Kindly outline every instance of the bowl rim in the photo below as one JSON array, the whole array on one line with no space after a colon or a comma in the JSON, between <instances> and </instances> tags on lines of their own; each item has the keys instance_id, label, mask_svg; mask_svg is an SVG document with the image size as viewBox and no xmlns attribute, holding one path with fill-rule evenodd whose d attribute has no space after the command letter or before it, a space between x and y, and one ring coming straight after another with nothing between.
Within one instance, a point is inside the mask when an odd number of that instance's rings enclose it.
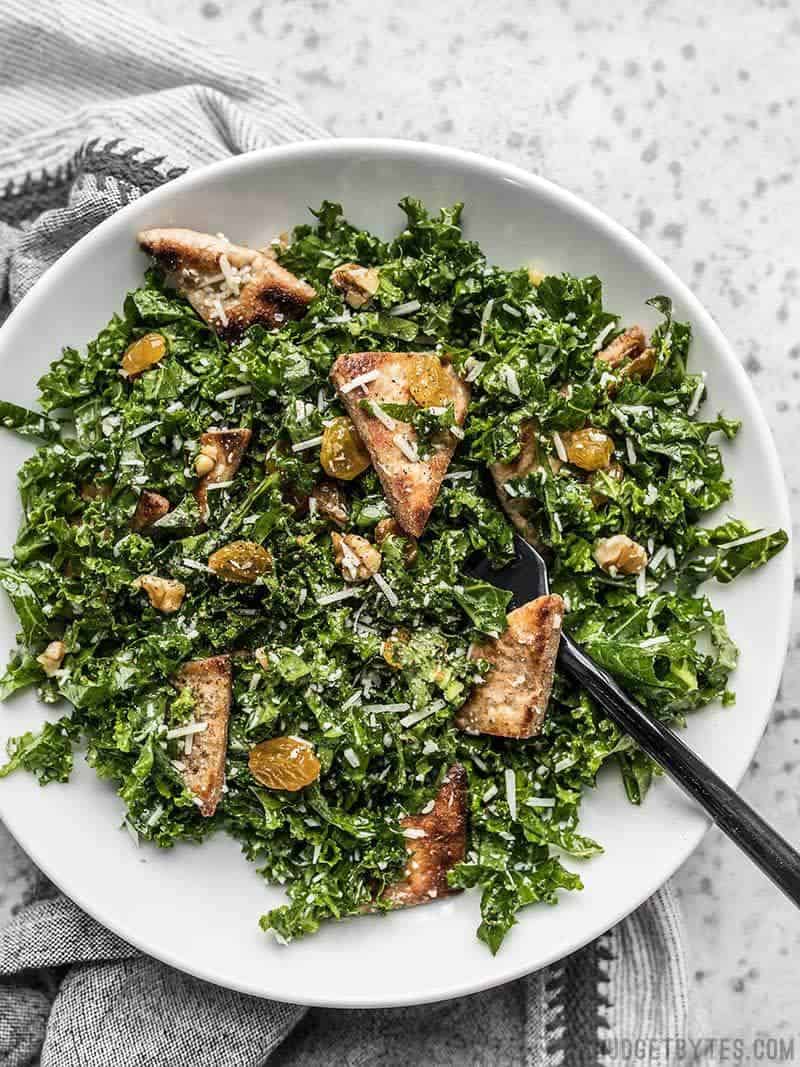
<instances>
[{"instance_id":1,"label":"bowl rim","mask_svg":"<svg viewBox=\"0 0 800 1067\"><path fill-rule=\"evenodd\" d=\"M160 203L189 192L226 173L255 171L306 157L395 157L445 166L457 164L491 178L512 182L537 196L550 200L601 231L610 241L651 270L668 277L673 294L679 298L692 322L701 322L739 393L748 404L748 426L757 436L764 451L769 479L775 488L780 524L790 536L785 555L792 561L792 524L787 487L774 439L754 389L733 350L716 321L672 268L627 228L582 197L537 174L480 153L428 142L389 138L324 138L294 142L244 153L197 168L150 191L115 212L84 235L41 275L0 327L0 352L7 334L35 300L40 300L84 257L116 226L122 232L129 217L141 212L143 202L157 208ZM587 937L578 937L532 965L510 965L505 971L418 995L343 999L341 994L305 999L294 993L290 1002L285 994L244 982L234 982L198 967L190 968L169 953L126 931L123 915L109 917L81 894L69 897L90 916L142 952L199 979L257 997L311 1006L355 1008L397 1007L436 1002L483 991L541 969L579 949L612 928L658 891L696 849L711 823L707 819L687 833L680 849L674 848L672 868L666 877L657 871L645 891L621 905L602 929ZM780 682L790 636L792 589L789 584L780 602L771 606L771 621L778 645L783 651L775 677L767 681L764 718L752 744L740 752L737 770L726 778L735 787L741 782L763 737ZM42 851L19 844L49 879L58 884ZM0 795L0 816L16 839L13 814L5 810Z\"/></svg>"}]
</instances>

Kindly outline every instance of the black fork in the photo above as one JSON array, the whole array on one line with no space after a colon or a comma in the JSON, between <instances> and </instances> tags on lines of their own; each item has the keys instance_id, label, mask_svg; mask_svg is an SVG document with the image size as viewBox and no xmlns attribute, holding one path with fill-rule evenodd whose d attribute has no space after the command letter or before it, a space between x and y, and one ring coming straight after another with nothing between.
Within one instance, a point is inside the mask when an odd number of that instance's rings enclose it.
<instances>
[{"instance_id":1,"label":"black fork","mask_svg":"<svg viewBox=\"0 0 800 1067\"><path fill-rule=\"evenodd\" d=\"M800 854L704 762L666 725L652 717L629 696L606 670L594 662L588 654L566 634L562 634L558 656L558 666L581 685L604 711L690 796L695 799L722 831L737 844L794 903L800 906ZM549 592L548 567L542 555L519 535L515 534L516 559L501 569L494 569L486 558L471 563L469 570L472 575L513 593L513 606L517 607Z\"/></svg>"}]
</instances>

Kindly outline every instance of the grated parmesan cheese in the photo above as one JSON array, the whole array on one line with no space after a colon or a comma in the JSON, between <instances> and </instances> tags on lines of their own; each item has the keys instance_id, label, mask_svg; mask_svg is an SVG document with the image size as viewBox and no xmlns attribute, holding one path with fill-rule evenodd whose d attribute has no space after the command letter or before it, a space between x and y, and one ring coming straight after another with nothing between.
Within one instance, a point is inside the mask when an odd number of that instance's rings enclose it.
<instances>
[{"instance_id":1,"label":"grated parmesan cheese","mask_svg":"<svg viewBox=\"0 0 800 1067\"><path fill-rule=\"evenodd\" d=\"M396 607L400 600L380 573L376 573L371 576L383 594L391 607Z\"/></svg>"},{"instance_id":2,"label":"grated parmesan cheese","mask_svg":"<svg viewBox=\"0 0 800 1067\"><path fill-rule=\"evenodd\" d=\"M516 775L513 769L507 768L504 773L505 781L506 798L509 808L511 820L516 821L517 815Z\"/></svg>"},{"instance_id":3,"label":"grated parmesan cheese","mask_svg":"<svg viewBox=\"0 0 800 1067\"><path fill-rule=\"evenodd\" d=\"M466 383L472 383L479 377L485 366L485 364L470 357L465 367L469 364L469 368L465 378Z\"/></svg>"},{"instance_id":4,"label":"grated parmesan cheese","mask_svg":"<svg viewBox=\"0 0 800 1067\"><path fill-rule=\"evenodd\" d=\"M435 706L431 706L423 710L411 713L400 720L400 725L406 728L413 726L433 714L438 710Z\"/></svg>"},{"instance_id":5,"label":"grated parmesan cheese","mask_svg":"<svg viewBox=\"0 0 800 1067\"><path fill-rule=\"evenodd\" d=\"M636 595L640 598L645 597L647 590L646 568L644 566L641 571L637 574L636 581Z\"/></svg>"},{"instance_id":6,"label":"grated parmesan cheese","mask_svg":"<svg viewBox=\"0 0 800 1067\"><path fill-rule=\"evenodd\" d=\"M380 376L379 370L373 370L357 376L340 387L340 392L346 394L359 387L363 387L375 380Z\"/></svg>"},{"instance_id":7,"label":"grated parmesan cheese","mask_svg":"<svg viewBox=\"0 0 800 1067\"><path fill-rule=\"evenodd\" d=\"M417 300L413 300L397 305L389 310L389 314L396 317L400 317L414 313L421 309L421 303Z\"/></svg>"},{"instance_id":8,"label":"grated parmesan cheese","mask_svg":"<svg viewBox=\"0 0 800 1067\"><path fill-rule=\"evenodd\" d=\"M135 847L139 848L139 836L138 832L130 820L126 817L123 821L124 826L132 840Z\"/></svg>"},{"instance_id":9,"label":"grated parmesan cheese","mask_svg":"<svg viewBox=\"0 0 800 1067\"><path fill-rule=\"evenodd\" d=\"M511 366L505 365L503 368L504 377L509 391L516 397L521 397L521 392L519 382L515 371Z\"/></svg>"},{"instance_id":10,"label":"grated parmesan cheese","mask_svg":"<svg viewBox=\"0 0 800 1067\"><path fill-rule=\"evenodd\" d=\"M322 435L320 435L292 445L292 452L301 452L319 446L323 440Z\"/></svg>"},{"instance_id":11,"label":"grated parmesan cheese","mask_svg":"<svg viewBox=\"0 0 800 1067\"><path fill-rule=\"evenodd\" d=\"M246 385L240 386L226 390L216 395L214 399L218 402L227 400L251 394L252 390L252 386Z\"/></svg>"},{"instance_id":12,"label":"grated parmesan cheese","mask_svg":"<svg viewBox=\"0 0 800 1067\"><path fill-rule=\"evenodd\" d=\"M169 740L204 732L208 729L208 722L194 722L183 726L173 728L167 731L166 738Z\"/></svg>"},{"instance_id":13,"label":"grated parmesan cheese","mask_svg":"<svg viewBox=\"0 0 800 1067\"><path fill-rule=\"evenodd\" d=\"M485 338L486 328L491 317L494 303L494 299L490 299L485 306L482 313L480 323L481 326L478 344L483 345Z\"/></svg>"},{"instance_id":14,"label":"grated parmesan cheese","mask_svg":"<svg viewBox=\"0 0 800 1067\"><path fill-rule=\"evenodd\" d=\"M706 372L702 372L701 381L697 384L687 409L687 415L691 417L696 413L700 405L701 399L705 388Z\"/></svg>"},{"instance_id":15,"label":"grated parmesan cheese","mask_svg":"<svg viewBox=\"0 0 800 1067\"><path fill-rule=\"evenodd\" d=\"M370 405L372 415L380 421L387 429L391 431L395 429L397 424L393 418L386 413L380 405L380 404L373 400Z\"/></svg>"},{"instance_id":16,"label":"grated parmesan cheese","mask_svg":"<svg viewBox=\"0 0 800 1067\"><path fill-rule=\"evenodd\" d=\"M343 589L343 590L327 594L320 596L317 600L318 605L325 606L342 601L346 599L358 596L357 590L353 589Z\"/></svg>"},{"instance_id":17,"label":"grated parmesan cheese","mask_svg":"<svg viewBox=\"0 0 800 1067\"><path fill-rule=\"evenodd\" d=\"M160 425L161 420L154 420L154 421L141 425L130 432L129 437L131 440L139 437Z\"/></svg>"},{"instance_id":18,"label":"grated parmesan cheese","mask_svg":"<svg viewBox=\"0 0 800 1067\"><path fill-rule=\"evenodd\" d=\"M652 557L649 564L649 568L653 571L657 570L660 565L667 555L668 550L667 546L662 545L655 553Z\"/></svg>"},{"instance_id":19,"label":"grated parmesan cheese","mask_svg":"<svg viewBox=\"0 0 800 1067\"><path fill-rule=\"evenodd\" d=\"M191 559L183 558L181 562L183 566L191 570L195 570L199 572L207 573L211 573L210 569L207 565Z\"/></svg>"},{"instance_id":20,"label":"grated parmesan cheese","mask_svg":"<svg viewBox=\"0 0 800 1067\"><path fill-rule=\"evenodd\" d=\"M562 439L558 432L553 432L552 437L553 442L558 458L565 463L569 462L567 452Z\"/></svg>"},{"instance_id":21,"label":"grated parmesan cheese","mask_svg":"<svg viewBox=\"0 0 800 1067\"><path fill-rule=\"evenodd\" d=\"M759 531L732 541L715 546L719 549L727 549L747 544L764 538L763 530L759 530Z\"/></svg>"},{"instance_id":22,"label":"grated parmesan cheese","mask_svg":"<svg viewBox=\"0 0 800 1067\"><path fill-rule=\"evenodd\" d=\"M392 439L395 444L409 461L415 463L419 461L419 454L415 444L402 434L398 433L393 435Z\"/></svg>"}]
</instances>

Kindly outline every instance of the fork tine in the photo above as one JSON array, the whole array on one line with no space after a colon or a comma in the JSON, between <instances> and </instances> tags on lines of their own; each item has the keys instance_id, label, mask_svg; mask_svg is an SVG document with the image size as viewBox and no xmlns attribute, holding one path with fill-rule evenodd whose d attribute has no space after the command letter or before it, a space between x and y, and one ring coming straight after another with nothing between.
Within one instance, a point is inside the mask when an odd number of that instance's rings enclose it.
<instances>
[{"instance_id":1,"label":"fork tine","mask_svg":"<svg viewBox=\"0 0 800 1067\"><path fill-rule=\"evenodd\" d=\"M546 561L542 554L519 534L515 532L514 541L517 561L529 568L531 585L535 588L534 596L540 596L549 594L549 574Z\"/></svg>"},{"instance_id":2,"label":"fork tine","mask_svg":"<svg viewBox=\"0 0 800 1067\"><path fill-rule=\"evenodd\" d=\"M495 586L511 591L513 595L511 607L515 608L549 592L549 583L546 563L541 554L519 535L514 533L515 560L496 570L485 556L470 562L467 569L473 577L486 581Z\"/></svg>"}]
</instances>

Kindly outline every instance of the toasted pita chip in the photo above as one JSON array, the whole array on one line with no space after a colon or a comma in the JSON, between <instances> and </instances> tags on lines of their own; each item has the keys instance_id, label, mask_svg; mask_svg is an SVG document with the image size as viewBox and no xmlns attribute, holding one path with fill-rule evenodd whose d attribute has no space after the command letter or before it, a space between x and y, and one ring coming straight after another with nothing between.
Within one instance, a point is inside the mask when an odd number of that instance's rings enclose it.
<instances>
[{"instance_id":1,"label":"toasted pita chip","mask_svg":"<svg viewBox=\"0 0 800 1067\"><path fill-rule=\"evenodd\" d=\"M170 504L168 500L160 494L147 490L143 490L137 503L136 508L130 522L131 529L136 532L146 529L169 512Z\"/></svg>"},{"instance_id":2,"label":"toasted pita chip","mask_svg":"<svg viewBox=\"0 0 800 1067\"><path fill-rule=\"evenodd\" d=\"M430 812L426 814L410 815L401 820L403 828L415 835L406 838L406 847L409 855L404 878L384 891L382 899L395 907L408 907L424 904L459 891L450 887L447 880L448 871L464 859L466 851L467 821L467 775L461 764L454 764L443 781Z\"/></svg>"},{"instance_id":3,"label":"toasted pita chip","mask_svg":"<svg viewBox=\"0 0 800 1067\"><path fill-rule=\"evenodd\" d=\"M361 352L339 356L332 369L331 378L370 455L392 512L403 529L413 537L420 537L435 503L442 482L458 442L457 438L449 433L424 460L409 458L416 452L417 436L411 425L395 419L390 420L391 428L377 417L360 406L364 398L380 403L407 404L412 402L409 386L412 367L430 353ZM453 404L457 426L464 425L469 399L469 387L457 375L448 363L444 367L449 393L447 400ZM348 391L345 386L355 379L377 372L376 378Z\"/></svg>"},{"instance_id":4,"label":"toasted pita chip","mask_svg":"<svg viewBox=\"0 0 800 1067\"><path fill-rule=\"evenodd\" d=\"M507 630L499 637L472 649L470 656L488 660L493 667L481 685L476 686L468 700L456 715L455 724L465 731L521 739L526 739L539 733L543 724L553 682L555 662L559 644L564 608L562 599L556 595L548 595L532 601L509 613Z\"/></svg>"},{"instance_id":5,"label":"toasted pita chip","mask_svg":"<svg viewBox=\"0 0 800 1067\"><path fill-rule=\"evenodd\" d=\"M153 256L166 271L168 283L185 296L204 320L226 339L235 339L247 328L257 323L275 329L289 320L300 318L316 295L314 289L282 267L264 252L234 244L227 239L180 228L155 228L138 233L138 241L143 250Z\"/></svg>"},{"instance_id":6,"label":"toasted pita chip","mask_svg":"<svg viewBox=\"0 0 800 1067\"><path fill-rule=\"evenodd\" d=\"M616 338L607 346L597 353L596 358L606 363L613 369L627 359L632 359L638 356L645 350L647 343L646 335L640 326L634 325Z\"/></svg>"},{"instance_id":7,"label":"toasted pita chip","mask_svg":"<svg viewBox=\"0 0 800 1067\"><path fill-rule=\"evenodd\" d=\"M205 659L192 661L184 665L173 678L174 687L180 691L188 687L195 701L195 721L206 724L206 730L192 735L191 750L180 757L184 767L183 775L187 788L196 797L201 814L207 817L214 815L223 791L228 728L232 697L232 678L231 657L226 654Z\"/></svg>"},{"instance_id":8,"label":"toasted pita chip","mask_svg":"<svg viewBox=\"0 0 800 1067\"><path fill-rule=\"evenodd\" d=\"M207 521L208 513L208 486L233 479L239 468L252 437L252 430L240 428L232 429L221 429L213 428L200 436L199 443L202 450L214 460L214 467L198 481L194 494L198 504L202 521Z\"/></svg>"}]
</instances>

